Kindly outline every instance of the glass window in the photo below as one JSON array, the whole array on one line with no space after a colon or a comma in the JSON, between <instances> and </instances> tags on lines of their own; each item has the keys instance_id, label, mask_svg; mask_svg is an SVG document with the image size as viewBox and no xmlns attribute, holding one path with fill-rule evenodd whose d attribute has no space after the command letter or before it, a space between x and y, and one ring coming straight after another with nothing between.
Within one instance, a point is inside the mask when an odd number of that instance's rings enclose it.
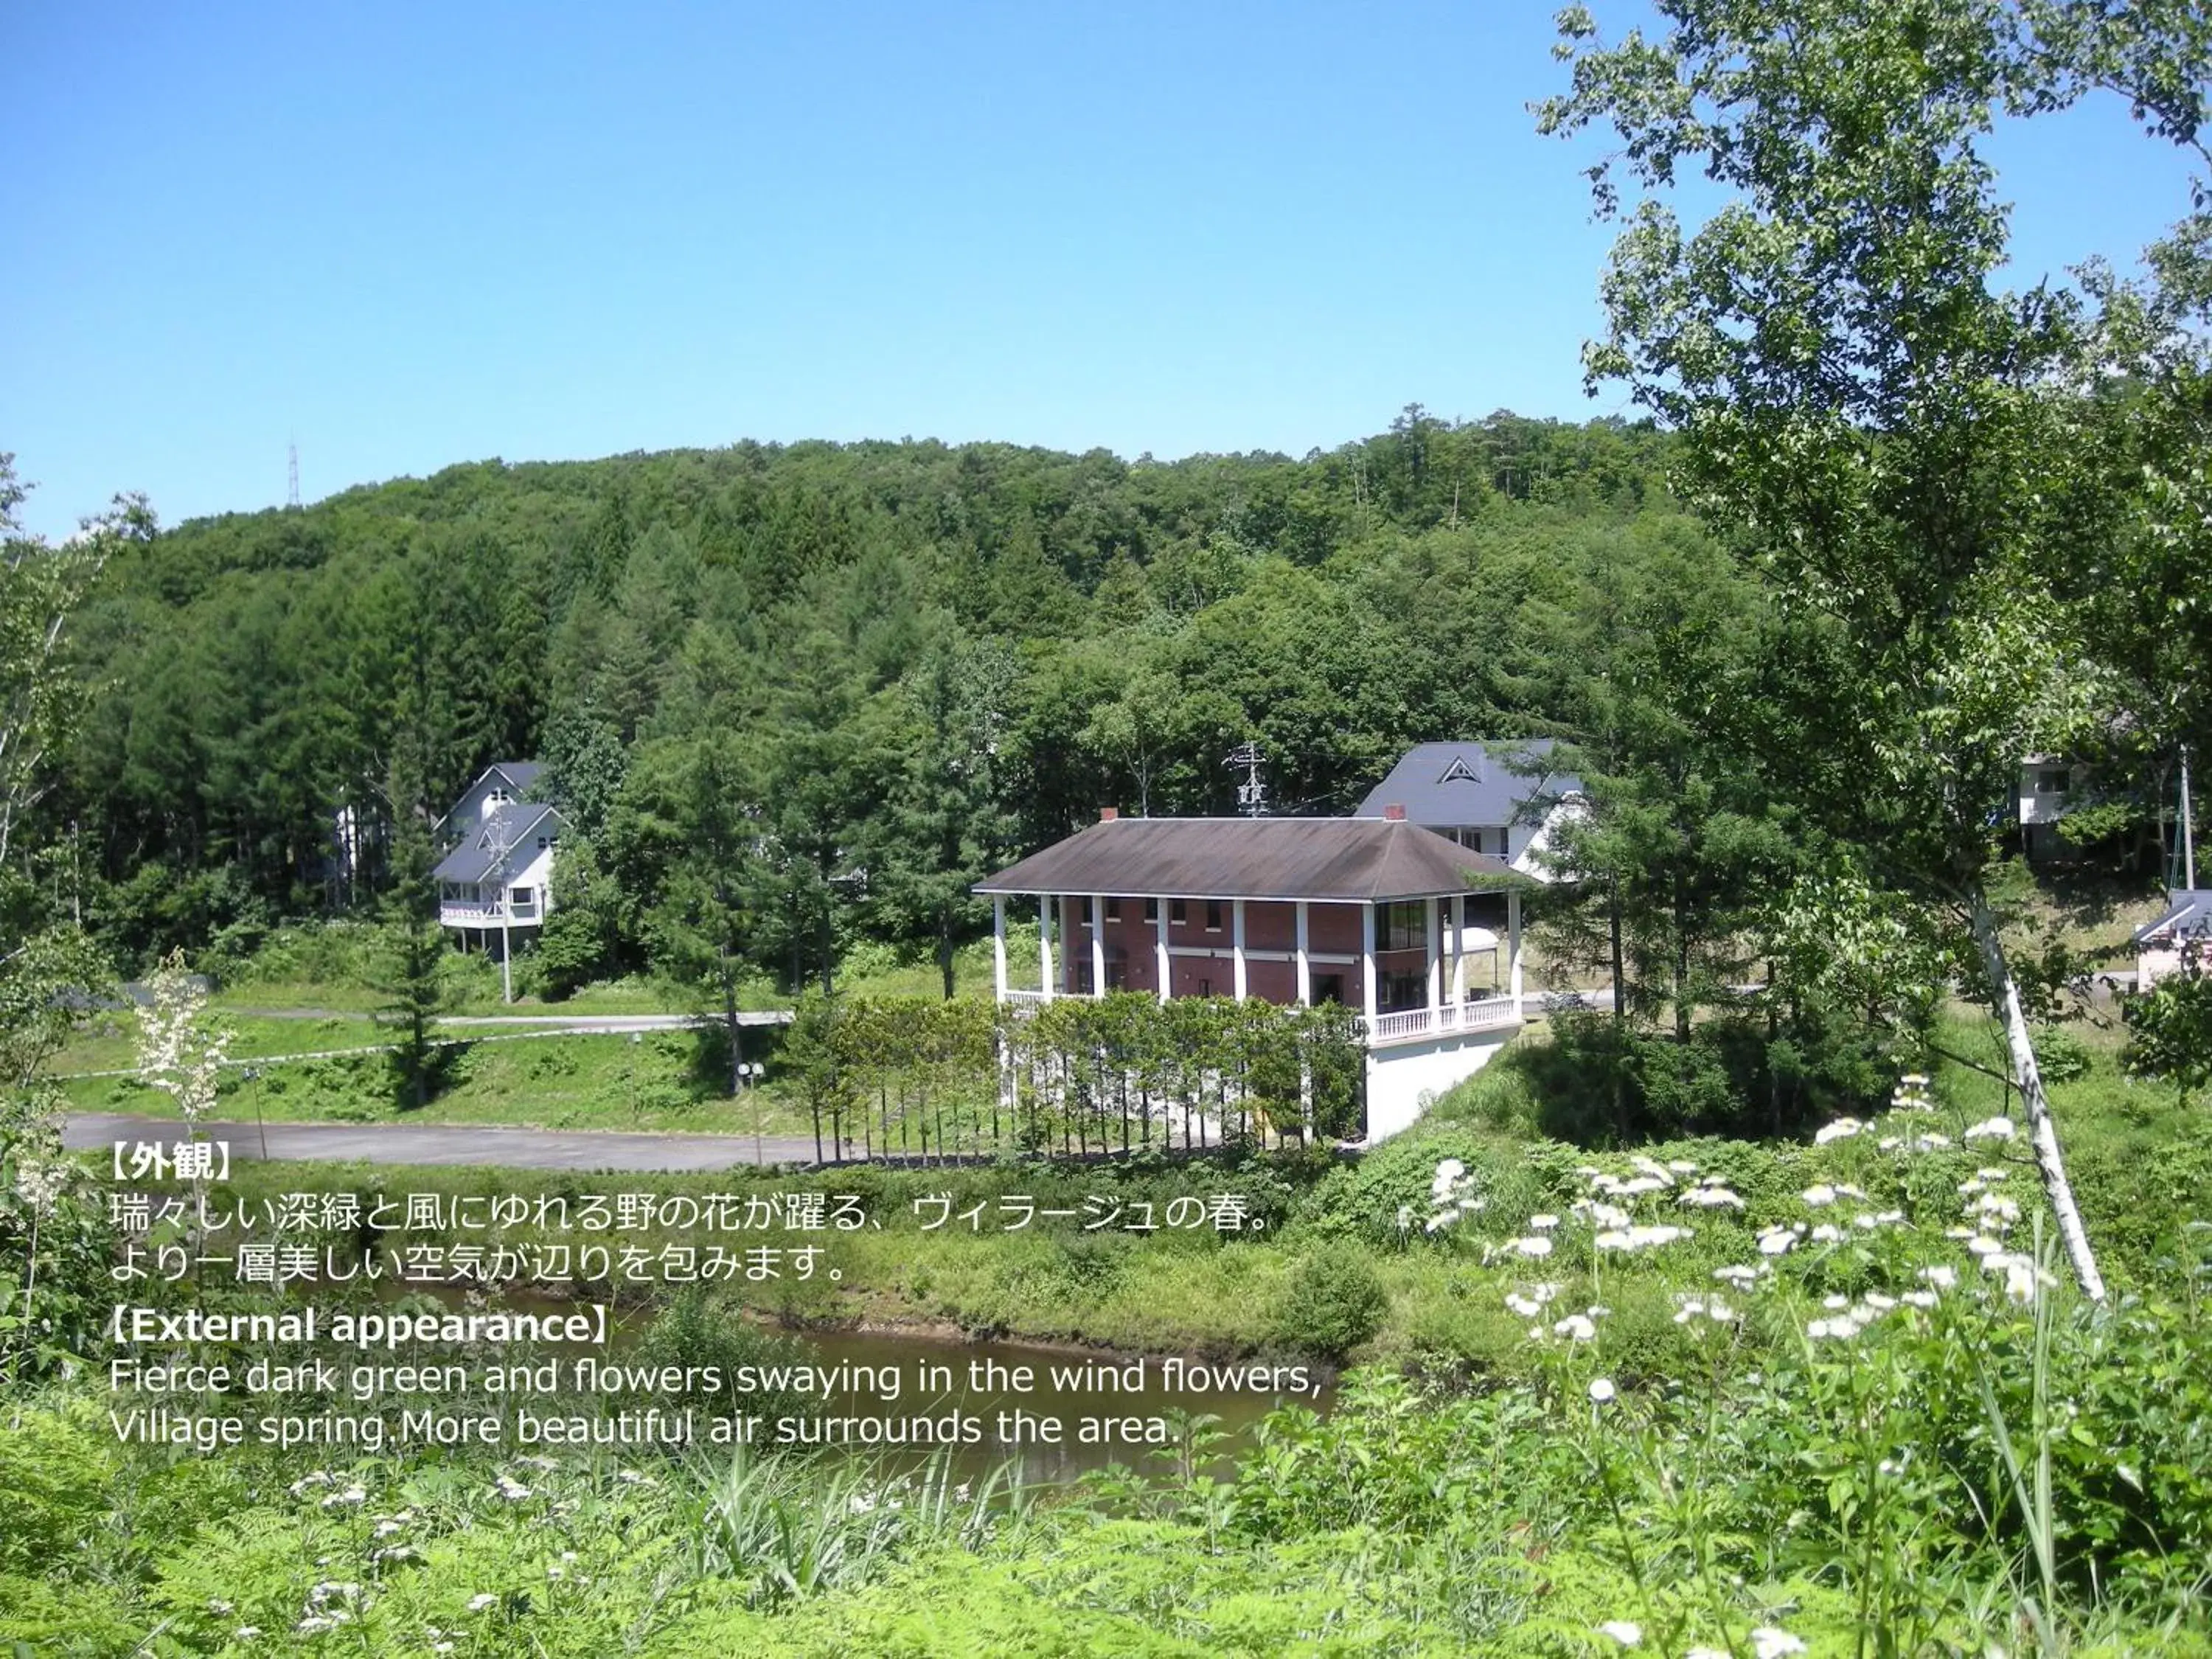
<instances>
[{"instance_id":1,"label":"glass window","mask_svg":"<svg viewBox=\"0 0 2212 1659\"><path fill-rule=\"evenodd\" d=\"M1170 901L1170 918L1171 924L1181 925L1187 921L1187 908L1185 899L1176 898Z\"/></svg>"},{"instance_id":2,"label":"glass window","mask_svg":"<svg viewBox=\"0 0 2212 1659\"><path fill-rule=\"evenodd\" d=\"M1219 932L1222 927L1222 903L1216 900L1207 900L1206 904L1206 927L1210 932Z\"/></svg>"},{"instance_id":3,"label":"glass window","mask_svg":"<svg viewBox=\"0 0 2212 1659\"><path fill-rule=\"evenodd\" d=\"M1158 900L1155 897L1147 897L1145 902L1145 920L1148 922L1156 922L1158 918Z\"/></svg>"},{"instance_id":4,"label":"glass window","mask_svg":"<svg viewBox=\"0 0 2212 1659\"><path fill-rule=\"evenodd\" d=\"M1121 918L1121 900L1117 897L1107 897L1103 902L1103 914L1106 920L1118 921Z\"/></svg>"}]
</instances>

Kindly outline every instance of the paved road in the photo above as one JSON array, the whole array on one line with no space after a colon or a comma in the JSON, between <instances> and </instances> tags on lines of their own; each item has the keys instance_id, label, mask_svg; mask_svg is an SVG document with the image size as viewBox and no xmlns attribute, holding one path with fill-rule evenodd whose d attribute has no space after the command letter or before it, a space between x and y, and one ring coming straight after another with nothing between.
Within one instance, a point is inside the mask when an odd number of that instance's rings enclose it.
<instances>
[{"instance_id":1,"label":"paved road","mask_svg":"<svg viewBox=\"0 0 2212 1659\"><path fill-rule=\"evenodd\" d=\"M557 1030L562 1032L623 1032L675 1030L720 1021L720 1016L674 1013L586 1014L550 1012L532 1014L440 1016L441 1026L507 1027ZM314 1020L367 1018L362 1010L351 1012L315 1008L256 1009L240 1008L222 1011L254 1018ZM794 1017L790 1010L740 1012L738 1024L749 1027L789 1024Z\"/></svg>"},{"instance_id":2,"label":"paved road","mask_svg":"<svg viewBox=\"0 0 2212 1659\"><path fill-rule=\"evenodd\" d=\"M234 1158L258 1160L264 1156L271 1161L360 1161L380 1164L473 1165L577 1170L700 1171L765 1164L811 1164L815 1155L812 1138L551 1130L441 1125L296 1123L208 1122L203 1126L209 1138L229 1142ZM179 1120L104 1115L71 1115L64 1127L64 1145L77 1150L105 1149L118 1140L174 1141L182 1131Z\"/></svg>"}]
</instances>

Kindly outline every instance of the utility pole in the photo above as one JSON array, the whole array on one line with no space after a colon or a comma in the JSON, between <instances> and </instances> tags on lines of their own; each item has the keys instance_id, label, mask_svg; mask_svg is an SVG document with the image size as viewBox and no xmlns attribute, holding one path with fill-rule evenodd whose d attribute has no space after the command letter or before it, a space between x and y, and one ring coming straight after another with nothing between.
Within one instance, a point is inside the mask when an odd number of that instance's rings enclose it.
<instances>
[{"instance_id":1,"label":"utility pole","mask_svg":"<svg viewBox=\"0 0 2212 1659\"><path fill-rule=\"evenodd\" d=\"M2193 890L2196 886L2188 745L2181 745L2180 804L2183 860L2183 888Z\"/></svg>"},{"instance_id":2,"label":"utility pole","mask_svg":"<svg viewBox=\"0 0 2212 1659\"><path fill-rule=\"evenodd\" d=\"M1224 765L1232 769L1242 766L1245 770L1245 781L1237 787L1238 808L1243 815L1254 817L1265 816L1267 811L1267 789L1260 776L1261 754L1256 743L1249 740L1237 746L1224 760Z\"/></svg>"}]
</instances>

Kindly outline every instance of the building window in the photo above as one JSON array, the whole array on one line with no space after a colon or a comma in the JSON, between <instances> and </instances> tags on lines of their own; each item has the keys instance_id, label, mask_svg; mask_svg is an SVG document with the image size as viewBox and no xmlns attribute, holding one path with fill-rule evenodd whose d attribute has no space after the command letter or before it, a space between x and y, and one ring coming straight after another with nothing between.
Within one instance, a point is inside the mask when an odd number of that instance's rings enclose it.
<instances>
[{"instance_id":1,"label":"building window","mask_svg":"<svg viewBox=\"0 0 2212 1659\"><path fill-rule=\"evenodd\" d=\"M1211 997L1212 994L1211 978L1200 977L1198 982L1198 995L1202 998Z\"/></svg>"},{"instance_id":2,"label":"building window","mask_svg":"<svg viewBox=\"0 0 2212 1659\"><path fill-rule=\"evenodd\" d=\"M1148 922L1157 922L1159 913L1159 902L1157 897L1147 897L1145 902L1145 920Z\"/></svg>"},{"instance_id":3,"label":"building window","mask_svg":"<svg viewBox=\"0 0 2212 1659\"><path fill-rule=\"evenodd\" d=\"M1181 898L1176 898L1170 901L1170 920L1172 925L1184 925L1187 921L1187 908L1186 901Z\"/></svg>"},{"instance_id":4,"label":"building window","mask_svg":"<svg viewBox=\"0 0 2212 1659\"><path fill-rule=\"evenodd\" d=\"M536 844L538 850L545 850L549 845L548 837L541 836L537 838Z\"/></svg>"},{"instance_id":5,"label":"building window","mask_svg":"<svg viewBox=\"0 0 2212 1659\"><path fill-rule=\"evenodd\" d=\"M1220 932L1222 927L1222 903L1217 900L1208 900L1206 903L1206 927L1208 932Z\"/></svg>"},{"instance_id":6,"label":"building window","mask_svg":"<svg viewBox=\"0 0 2212 1659\"><path fill-rule=\"evenodd\" d=\"M2069 787L2069 774L2064 769L2044 769L2038 773L2036 786L2039 793L2064 793Z\"/></svg>"},{"instance_id":7,"label":"building window","mask_svg":"<svg viewBox=\"0 0 2212 1659\"><path fill-rule=\"evenodd\" d=\"M1426 937L1425 904L1421 901L1376 906L1376 949L1380 951L1425 947Z\"/></svg>"},{"instance_id":8,"label":"building window","mask_svg":"<svg viewBox=\"0 0 2212 1659\"><path fill-rule=\"evenodd\" d=\"M1103 902L1103 915L1108 921L1118 921L1121 918L1121 900L1117 897L1106 897Z\"/></svg>"},{"instance_id":9,"label":"building window","mask_svg":"<svg viewBox=\"0 0 2212 1659\"><path fill-rule=\"evenodd\" d=\"M526 911L532 908L533 902L533 889L527 886L519 886L512 889L510 894L511 902L517 911Z\"/></svg>"}]
</instances>

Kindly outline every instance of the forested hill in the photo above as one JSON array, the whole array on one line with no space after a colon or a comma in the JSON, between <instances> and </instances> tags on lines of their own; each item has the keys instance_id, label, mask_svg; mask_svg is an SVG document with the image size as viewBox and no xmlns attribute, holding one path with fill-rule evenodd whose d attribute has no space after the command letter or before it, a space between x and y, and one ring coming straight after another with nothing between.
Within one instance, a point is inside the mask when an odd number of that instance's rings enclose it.
<instances>
[{"instance_id":1,"label":"forested hill","mask_svg":"<svg viewBox=\"0 0 2212 1659\"><path fill-rule=\"evenodd\" d=\"M811 972L857 929L892 939L948 937L975 924L958 893L976 872L1060 835L1105 802L1157 813L1224 810L1233 798L1225 752L1255 739L1280 811L1340 812L1413 740L1571 730L1583 677L1638 599L1734 582L1665 495L1661 435L1615 422L1438 422L1412 407L1384 434L1324 454L1203 456L1176 462L920 441L738 447L555 464L479 464L346 492L308 508L188 522L122 556L82 624L97 697L68 787L50 802L91 917L126 956L289 917L363 908L387 880L382 858L350 874L332 855L333 817L347 811L381 843L395 815L441 811L488 760L548 757L590 854L568 862L606 876L601 945L612 960L649 951L647 922L704 836L705 794L742 805L753 948L787 975Z\"/></svg>"}]
</instances>

